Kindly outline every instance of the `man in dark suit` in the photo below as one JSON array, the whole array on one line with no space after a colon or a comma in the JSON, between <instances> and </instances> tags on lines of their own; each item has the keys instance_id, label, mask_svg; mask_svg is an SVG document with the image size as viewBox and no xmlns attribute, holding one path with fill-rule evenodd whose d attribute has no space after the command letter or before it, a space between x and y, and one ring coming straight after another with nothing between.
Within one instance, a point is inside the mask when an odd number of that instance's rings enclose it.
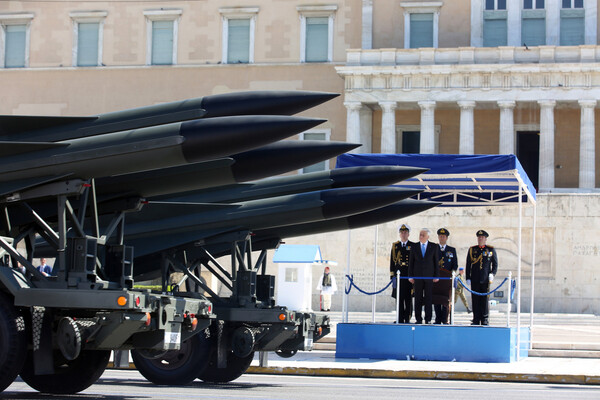
<instances>
[{"instance_id":1,"label":"man in dark suit","mask_svg":"<svg viewBox=\"0 0 600 400\"><path fill-rule=\"evenodd\" d=\"M412 247L409 259L409 276L419 278L435 278L433 279L416 279L412 278L408 280L414 284L415 310L416 323L421 324L423 319L422 314L423 303L425 307L425 323L430 324L432 317L432 293L433 283L439 281L439 264L440 254L438 245L429 241L430 231L426 228L422 228L419 234L419 242Z\"/></svg>"},{"instance_id":2,"label":"man in dark suit","mask_svg":"<svg viewBox=\"0 0 600 400\"><path fill-rule=\"evenodd\" d=\"M408 240L410 232L410 226L407 224L402 224L399 229L400 240L393 243L390 258L390 278L396 277L396 272L399 271L401 277L408 277L408 271L409 257L411 248L416 244ZM400 298L397 319L398 323L409 323L412 315L412 284L406 279L400 279ZM396 285L394 285L392 291L392 297L396 299Z\"/></svg>"},{"instance_id":3,"label":"man in dark suit","mask_svg":"<svg viewBox=\"0 0 600 400\"><path fill-rule=\"evenodd\" d=\"M447 241L450 234L446 228L440 228L437 232L439 243L440 255L439 266L441 270L445 270L450 274L458 269L457 256L456 250L454 247L447 245ZM449 310L448 306L440 304L434 304L435 314L435 324L448 324L448 319ZM443 282L439 282L433 285L441 285Z\"/></svg>"},{"instance_id":4,"label":"man in dark suit","mask_svg":"<svg viewBox=\"0 0 600 400\"><path fill-rule=\"evenodd\" d=\"M472 290L481 293L485 293L489 292L490 284L497 272L498 262L496 251L493 247L485 244L489 235L485 230L480 230L476 232L478 245L470 247L467 254L466 265L466 279ZM489 325L489 312L488 295L484 296L472 294L473 320L472 325Z\"/></svg>"}]
</instances>

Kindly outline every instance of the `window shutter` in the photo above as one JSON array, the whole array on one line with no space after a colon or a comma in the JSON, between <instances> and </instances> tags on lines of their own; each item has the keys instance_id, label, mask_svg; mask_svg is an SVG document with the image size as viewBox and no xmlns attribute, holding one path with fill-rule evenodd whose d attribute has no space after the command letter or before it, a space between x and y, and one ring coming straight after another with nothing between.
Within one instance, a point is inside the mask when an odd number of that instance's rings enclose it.
<instances>
[{"instance_id":1,"label":"window shutter","mask_svg":"<svg viewBox=\"0 0 600 400\"><path fill-rule=\"evenodd\" d=\"M317 163L307 167L303 168L303 173L322 171L327 170L327 161L324 161ZM302 135L304 140L326 140L326 134L323 132L306 132Z\"/></svg>"},{"instance_id":2,"label":"window shutter","mask_svg":"<svg viewBox=\"0 0 600 400\"><path fill-rule=\"evenodd\" d=\"M152 21L152 65L168 65L173 63L173 35L174 21Z\"/></svg>"},{"instance_id":3,"label":"window shutter","mask_svg":"<svg viewBox=\"0 0 600 400\"><path fill-rule=\"evenodd\" d=\"M490 47L507 46L507 23L506 19L484 19L483 34L483 47Z\"/></svg>"},{"instance_id":4,"label":"window shutter","mask_svg":"<svg viewBox=\"0 0 600 400\"><path fill-rule=\"evenodd\" d=\"M250 19L228 19L228 54L227 63L249 63L250 33Z\"/></svg>"},{"instance_id":5,"label":"window shutter","mask_svg":"<svg viewBox=\"0 0 600 400\"><path fill-rule=\"evenodd\" d=\"M523 18L522 23L522 42L528 46L538 46L546 44L546 27L545 18Z\"/></svg>"},{"instance_id":6,"label":"window shutter","mask_svg":"<svg viewBox=\"0 0 600 400\"><path fill-rule=\"evenodd\" d=\"M410 48L414 48L433 47L433 13L410 13Z\"/></svg>"},{"instance_id":7,"label":"window shutter","mask_svg":"<svg viewBox=\"0 0 600 400\"><path fill-rule=\"evenodd\" d=\"M306 18L306 56L305 58L306 62L324 62L328 61L328 41L329 21L329 17L312 17L310 18Z\"/></svg>"},{"instance_id":8,"label":"window shutter","mask_svg":"<svg viewBox=\"0 0 600 400\"><path fill-rule=\"evenodd\" d=\"M26 25L6 25L5 48L5 68L25 67L26 30Z\"/></svg>"},{"instance_id":9,"label":"window shutter","mask_svg":"<svg viewBox=\"0 0 600 400\"><path fill-rule=\"evenodd\" d=\"M578 9L574 10L561 10L560 29L560 46L575 45L581 45L585 44L585 17L584 10Z\"/></svg>"},{"instance_id":10,"label":"window shutter","mask_svg":"<svg viewBox=\"0 0 600 400\"><path fill-rule=\"evenodd\" d=\"M96 66L99 64L98 59L99 31L99 23L78 23L77 66Z\"/></svg>"}]
</instances>

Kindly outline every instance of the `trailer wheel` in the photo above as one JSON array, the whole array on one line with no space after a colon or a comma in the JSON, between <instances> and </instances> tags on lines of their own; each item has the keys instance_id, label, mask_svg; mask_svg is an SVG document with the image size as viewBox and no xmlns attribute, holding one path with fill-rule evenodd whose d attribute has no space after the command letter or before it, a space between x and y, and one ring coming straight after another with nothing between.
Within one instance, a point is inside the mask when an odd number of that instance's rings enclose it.
<instances>
[{"instance_id":1,"label":"trailer wheel","mask_svg":"<svg viewBox=\"0 0 600 400\"><path fill-rule=\"evenodd\" d=\"M200 332L181 344L180 350L167 351L158 357L145 357L143 351L131 350L133 360L139 372L148 380L158 385L185 385L196 379L198 375L207 365L207 359L211 347L210 342L207 338L205 332Z\"/></svg>"},{"instance_id":2,"label":"trailer wheel","mask_svg":"<svg viewBox=\"0 0 600 400\"><path fill-rule=\"evenodd\" d=\"M200 379L205 382L212 383L224 383L232 381L238 378L246 372L250 365L254 357L254 351L245 357L238 357L232 352L228 352L227 357L227 368L217 368L218 356L218 352L216 348L212 351L207 367L204 370L198 377Z\"/></svg>"},{"instance_id":3,"label":"trailer wheel","mask_svg":"<svg viewBox=\"0 0 600 400\"><path fill-rule=\"evenodd\" d=\"M13 305L12 300L5 294L0 291L0 392L4 391L15 380L22 368L24 363L27 350L27 341L24 318L19 314Z\"/></svg>"},{"instance_id":4,"label":"trailer wheel","mask_svg":"<svg viewBox=\"0 0 600 400\"><path fill-rule=\"evenodd\" d=\"M33 352L29 350L25 365L20 375L23 380L31 387L43 393L62 394L74 394L86 389L97 381L104 372L109 360L111 352L103 350L83 350L77 358L71 361L66 360L59 351L54 351L54 359L55 373L47 375L35 375L33 364Z\"/></svg>"}]
</instances>

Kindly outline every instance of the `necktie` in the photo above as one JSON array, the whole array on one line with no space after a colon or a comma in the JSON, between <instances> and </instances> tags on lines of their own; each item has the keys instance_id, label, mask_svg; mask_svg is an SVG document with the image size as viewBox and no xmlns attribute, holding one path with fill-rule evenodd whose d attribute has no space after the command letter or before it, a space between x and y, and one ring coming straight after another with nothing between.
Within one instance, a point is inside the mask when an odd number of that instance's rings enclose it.
<instances>
[{"instance_id":1,"label":"necktie","mask_svg":"<svg viewBox=\"0 0 600 400\"><path fill-rule=\"evenodd\" d=\"M421 245L422 249L422 255L424 258L425 254L425 244L422 243Z\"/></svg>"}]
</instances>

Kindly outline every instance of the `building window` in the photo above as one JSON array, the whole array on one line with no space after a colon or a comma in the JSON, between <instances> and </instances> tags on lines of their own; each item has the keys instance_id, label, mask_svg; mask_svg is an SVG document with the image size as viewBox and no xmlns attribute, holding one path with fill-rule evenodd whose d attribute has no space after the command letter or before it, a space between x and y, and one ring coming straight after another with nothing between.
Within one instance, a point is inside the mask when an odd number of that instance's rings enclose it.
<instances>
[{"instance_id":1,"label":"building window","mask_svg":"<svg viewBox=\"0 0 600 400\"><path fill-rule=\"evenodd\" d=\"M580 9L584 8L584 0L562 0L562 7L563 9L574 8L580 8Z\"/></svg>"},{"instance_id":2,"label":"building window","mask_svg":"<svg viewBox=\"0 0 600 400\"><path fill-rule=\"evenodd\" d=\"M486 0L485 3L485 10L506 10L506 0Z\"/></svg>"},{"instance_id":3,"label":"building window","mask_svg":"<svg viewBox=\"0 0 600 400\"><path fill-rule=\"evenodd\" d=\"M97 66L102 64L102 47L103 29L104 21L108 13L104 11L93 11L89 12L73 12L69 14L73 22L73 60L72 62L74 66Z\"/></svg>"},{"instance_id":4,"label":"building window","mask_svg":"<svg viewBox=\"0 0 600 400\"><path fill-rule=\"evenodd\" d=\"M546 45L546 21L545 0L524 0L522 14L521 40L522 46L537 46Z\"/></svg>"},{"instance_id":5,"label":"building window","mask_svg":"<svg viewBox=\"0 0 600 400\"><path fill-rule=\"evenodd\" d=\"M583 0L562 0L562 8L560 11L560 45L565 46L580 45L585 44L585 11L583 7Z\"/></svg>"},{"instance_id":6,"label":"building window","mask_svg":"<svg viewBox=\"0 0 600 400\"><path fill-rule=\"evenodd\" d=\"M33 14L0 14L0 66L4 68L20 68L29 66L29 41L30 23L33 18Z\"/></svg>"},{"instance_id":7,"label":"building window","mask_svg":"<svg viewBox=\"0 0 600 400\"><path fill-rule=\"evenodd\" d=\"M443 3L441 2L401 2L400 4L404 11L404 48L438 47L438 33L439 11Z\"/></svg>"},{"instance_id":8,"label":"building window","mask_svg":"<svg viewBox=\"0 0 600 400\"><path fill-rule=\"evenodd\" d=\"M222 62L231 64L234 63L254 63L254 37L256 18L259 8L255 7L227 7L218 9L222 16L223 26L223 43Z\"/></svg>"},{"instance_id":9,"label":"building window","mask_svg":"<svg viewBox=\"0 0 600 400\"><path fill-rule=\"evenodd\" d=\"M182 13L181 9L162 9L158 10L150 10L144 11L147 23L147 34L146 65L173 65L177 63L178 24Z\"/></svg>"},{"instance_id":10,"label":"building window","mask_svg":"<svg viewBox=\"0 0 600 400\"><path fill-rule=\"evenodd\" d=\"M330 140L331 132L329 129L323 129L319 130L312 130L304 132L300 135L300 140L319 140L328 141ZM329 169L329 161L326 160L301 169L301 173L308 173L313 172L324 171Z\"/></svg>"},{"instance_id":11,"label":"building window","mask_svg":"<svg viewBox=\"0 0 600 400\"><path fill-rule=\"evenodd\" d=\"M421 150L420 149L421 129L420 125L396 125L396 153L401 154L419 154ZM439 154L439 144L440 126L435 124L434 131L434 152Z\"/></svg>"},{"instance_id":12,"label":"building window","mask_svg":"<svg viewBox=\"0 0 600 400\"><path fill-rule=\"evenodd\" d=\"M507 46L507 12L501 10L499 11L484 11L483 22L483 47L490 47Z\"/></svg>"},{"instance_id":13,"label":"building window","mask_svg":"<svg viewBox=\"0 0 600 400\"><path fill-rule=\"evenodd\" d=\"M300 15L300 62L331 62L333 58L333 39L334 17L338 5L320 5L318 6L298 6L297 9Z\"/></svg>"}]
</instances>

